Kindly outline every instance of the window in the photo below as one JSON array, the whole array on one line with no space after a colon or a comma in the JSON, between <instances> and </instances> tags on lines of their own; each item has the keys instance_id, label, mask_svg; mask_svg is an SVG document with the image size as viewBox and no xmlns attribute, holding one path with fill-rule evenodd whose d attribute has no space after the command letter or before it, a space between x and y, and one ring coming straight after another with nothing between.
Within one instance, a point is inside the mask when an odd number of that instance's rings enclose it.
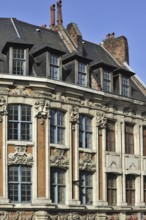
<instances>
[{"instance_id":1,"label":"window","mask_svg":"<svg viewBox=\"0 0 146 220\"><path fill-rule=\"evenodd\" d=\"M111 74L108 72L104 72L103 83L103 91L106 92L111 92Z\"/></svg>"},{"instance_id":2,"label":"window","mask_svg":"<svg viewBox=\"0 0 146 220\"><path fill-rule=\"evenodd\" d=\"M125 96L129 96L129 79L127 77L123 77L122 80L122 95Z\"/></svg>"},{"instance_id":3,"label":"window","mask_svg":"<svg viewBox=\"0 0 146 220\"><path fill-rule=\"evenodd\" d=\"M79 118L79 147L82 148L92 148L92 121L91 117L89 117L85 115L80 115Z\"/></svg>"},{"instance_id":4,"label":"window","mask_svg":"<svg viewBox=\"0 0 146 220\"><path fill-rule=\"evenodd\" d=\"M146 127L143 127L143 156L146 156Z\"/></svg>"},{"instance_id":5,"label":"window","mask_svg":"<svg viewBox=\"0 0 146 220\"><path fill-rule=\"evenodd\" d=\"M65 117L65 115L62 111L55 109L51 109L51 117L50 126L51 124L50 133L51 131L50 136L50 141L51 143L60 144L64 144L65 140L64 142L65 125L64 119Z\"/></svg>"},{"instance_id":6,"label":"window","mask_svg":"<svg viewBox=\"0 0 146 220\"><path fill-rule=\"evenodd\" d=\"M133 129L133 125L129 124L125 124L125 153L128 154L134 154L134 144Z\"/></svg>"},{"instance_id":7,"label":"window","mask_svg":"<svg viewBox=\"0 0 146 220\"><path fill-rule=\"evenodd\" d=\"M116 205L117 203L117 188L116 179L118 177L114 174L107 174L107 200L109 205Z\"/></svg>"},{"instance_id":8,"label":"window","mask_svg":"<svg viewBox=\"0 0 146 220\"><path fill-rule=\"evenodd\" d=\"M86 204L90 205L92 204L93 190L92 175L90 172L84 171L80 171L80 198L81 204L86 205Z\"/></svg>"},{"instance_id":9,"label":"window","mask_svg":"<svg viewBox=\"0 0 146 220\"><path fill-rule=\"evenodd\" d=\"M65 170L57 168L52 168L51 171L51 198L53 203L60 203L64 204L65 202L65 192L66 188L65 179Z\"/></svg>"},{"instance_id":10,"label":"window","mask_svg":"<svg viewBox=\"0 0 146 220\"><path fill-rule=\"evenodd\" d=\"M146 176L144 176L144 201L146 204Z\"/></svg>"},{"instance_id":11,"label":"window","mask_svg":"<svg viewBox=\"0 0 146 220\"><path fill-rule=\"evenodd\" d=\"M31 174L31 167L24 166L18 165L20 166L10 166L8 170L8 190L9 198L11 201L12 202L30 202L31 200L31 189L32 185Z\"/></svg>"},{"instance_id":12,"label":"window","mask_svg":"<svg viewBox=\"0 0 146 220\"><path fill-rule=\"evenodd\" d=\"M135 205L135 176L133 175L127 175L126 178L126 201L128 205Z\"/></svg>"},{"instance_id":13,"label":"window","mask_svg":"<svg viewBox=\"0 0 146 220\"><path fill-rule=\"evenodd\" d=\"M87 66L83 63L78 63L78 84L81 86L86 86L87 84Z\"/></svg>"},{"instance_id":14,"label":"window","mask_svg":"<svg viewBox=\"0 0 146 220\"><path fill-rule=\"evenodd\" d=\"M114 153L115 149L115 123L111 121L108 121L106 132L106 150L109 151L113 151Z\"/></svg>"},{"instance_id":15,"label":"window","mask_svg":"<svg viewBox=\"0 0 146 220\"><path fill-rule=\"evenodd\" d=\"M59 76L60 78L59 73L59 57L55 55L51 54L50 57L50 78L52 79L59 80Z\"/></svg>"},{"instance_id":16,"label":"window","mask_svg":"<svg viewBox=\"0 0 146 220\"><path fill-rule=\"evenodd\" d=\"M13 105L9 105L8 108L8 136L9 140L30 141L31 141L32 137L32 130L31 107L27 105L21 105L15 104Z\"/></svg>"},{"instance_id":17,"label":"window","mask_svg":"<svg viewBox=\"0 0 146 220\"><path fill-rule=\"evenodd\" d=\"M26 75L26 50L21 48L13 48L13 74L18 75Z\"/></svg>"}]
</instances>

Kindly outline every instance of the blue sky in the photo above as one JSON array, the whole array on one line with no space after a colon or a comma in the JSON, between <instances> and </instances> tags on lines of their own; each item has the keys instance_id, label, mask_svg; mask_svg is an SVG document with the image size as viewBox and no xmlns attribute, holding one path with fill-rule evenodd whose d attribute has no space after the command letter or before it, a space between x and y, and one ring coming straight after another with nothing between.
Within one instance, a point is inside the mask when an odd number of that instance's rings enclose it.
<instances>
[{"instance_id":1,"label":"blue sky","mask_svg":"<svg viewBox=\"0 0 146 220\"><path fill-rule=\"evenodd\" d=\"M63 23L66 28L67 23L73 22L77 23L80 30L82 34L84 39L97 43L101 43L108 33L115 32L116 36L124 35L128 39L129 47L130 65L140 78L146 85L146 57L145 53L146 49L146 0L89 0L63 0ZM41 0L43 1L35 0L1 0L1 17L14 17L18 19L32 24L41 25L45 23L49 28L50 16L50 5L51 5L57 2L57 0Z\"/></svg>"}]
</instances>

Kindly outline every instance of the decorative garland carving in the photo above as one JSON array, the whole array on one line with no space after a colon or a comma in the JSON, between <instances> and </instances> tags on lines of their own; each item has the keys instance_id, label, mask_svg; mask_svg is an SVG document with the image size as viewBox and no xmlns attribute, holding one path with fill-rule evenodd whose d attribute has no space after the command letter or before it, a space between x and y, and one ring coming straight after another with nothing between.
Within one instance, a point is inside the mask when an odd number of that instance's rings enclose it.
<instances>
[{"instance_id":1,"label":"decorative garland carving","mask_svg":"<svg viewBox=\"0 0 146 220\"><path fill-rule=\"evenodd\" d=\"M51 166L55 167L68 168L69 164L69 159L64 156L64 150L62 149L56 149L56 154L55 155L50 157Z\"/></svg>"},{"instance_id":2,"label":"decorative garland carving","mask_svg":"<svg viewBox=\"0 0 146 220\"><path fill-rule=\"evenodd\" d=\"M21 219L26 220L32 220L34 213L35 212L20 212L22 211L14 212L2 212L1 210L0 215L0 219L3 220L17 220Z\"/></svg>"},{"instance_id":3,"label":"decorative garland carving","mask_svg":"<svg viewBox=\"0 0 146 220\"><path fill-rule=\"evenodd\" d=\"M93 161L92 158L92 154L88 153L83 153L83 157L84 158L80 159L79 164L79 169L82 170L87 170L92 172L96 171L96 165Z\"/></svg>"},{"instance_id":4,"label":"decorative garland carving","mask_svg":"<svg viewBox=\"0 0 146 220\"><path fill-rule=\"evenodd\" d=\"M6 116L8 112L7 111L7 106L5 98L2 96L0 98L0 121L2 121L2 118L5 114Z\"/></svg>"},{"instance_id":5,"label":"decorative garland carving","mask_svg":"<svg viewBox=\"0 0 146 220\"><path fill-rule=\"evenodd\" d=\"M15 164L29 165L33 165L33 158L31 154L27 154L26 152L27 150L25 146L16 146L15 149L16 151L13 153L9 153L8 158L8 165Z\"/></svg>"},{"instance_id":6,"label":"decorative garland carving","mask_svg":"<svg viewBox=\"0 0 146 220\"><path fill-rule=\"evenodd\" d=\"M85 215L87 214L79 215L78 213L74 212L72 213L63 213L53 214L49 214L48 219L51 220L96 220L97 215L95 214L89 214Z\"/></svg>"},{"instance_id":7,"label":"decorative garland carving","mask_svg":"<svg viewBox=\"0 0 146 220\"><path fill-rule=\"evenodd\" d=\"M97 112L96 117L96 125L101 128L104 129L102 128L106 128L107 123L107 119L103 113L101 113Z\"/></svg>"},{"instance_id":8,"label":"decorative garland carving","mask_svg":"<svg viewBox=\"0 0 146 220\"><path fill-rule=\"evenodd\" d=\"M120 220L119 215L115 214L111 216L109 216L105 219L110 220L119 220L119 218Z\"/></svg>"},{"instance_id":9,"label":"decorative garland carving","mask_svg":"<svg viewBox=\"0 0 146 220\"><path fill-rule=\"evenodd\" d=\"M126 216L126 220L138 220L138 217L135 213L134 215L130 215Z\"/></svg>"},{"instance_id":10,"label":"decorative garland carving","mask_svg":"<svg viewBox=\"0 0 146 220\"><path fill-rule=\"evenodd\" d=\"M73 127L74 130L75 128L75 124L78 123L79 123L79 108L76 106L72 106L72 110L70 116L70 122L72 123Z\"/></svg>"},{"instance_id":11,"label":"decorative garland carving","mask_svg":"<svg viewBox=\"0 0 146 220\"><path fill-rule=\"evenodd\" d=\"M45 99L40 99L35 102L35 106L37 113L36 111L35 117L41 118L42 119L41 124L43 124L45 119L49 118L50 116L49 107L50 109L50 101L46 101Z\"/></svg>"}]
</instances>

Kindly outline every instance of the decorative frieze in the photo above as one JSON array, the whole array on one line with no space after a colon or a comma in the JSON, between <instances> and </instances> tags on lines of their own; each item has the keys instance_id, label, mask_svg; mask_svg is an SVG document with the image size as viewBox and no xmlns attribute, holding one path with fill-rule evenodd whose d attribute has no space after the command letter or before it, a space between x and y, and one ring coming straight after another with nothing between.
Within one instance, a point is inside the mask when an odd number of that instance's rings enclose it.
<instances>
[{"instance_id":1,"label":"decorative frieze","mask_svg":"<svg viewBox=\"0 0 146 220\"><path fill-rule=\"evenodd\" d=\"M50 110L49 112L50 106L50 101L48 101L44 99L40 99L35 102L35 106L34 106L36 110L35 118L36 117L41 118L42 120L42 125L45 118L46 119L50 117Z\"/></svg>"},{"instance_id":2,"label":"decorative frieze","mask_svg":"<svg viewBox=\"0 0 146 220\"><path fill-rule=\"evenodd\" d=\"M135 214L131 214L133 215L128 215L126 216L126 220L138 220L138 216Z\"/></svg>"},{"instance_id":3,"label":"decorative frieze","mask_svg":"<svg viewBox=\"0 0 146 220\"><path fill-rule=\"evenodd\" d=\"M6 116L8 112L7 111L7 106L5 98L2 96L0 98L0 121L2 121L2 118L5 114Z\"/></svg>"},{"instance_id":4,"label":"decorative frieze","mask_svg":"<svg viewBox=\"0 0 146 220\"><path fill-rule=\"evenodd\" d=\"M8 165L16 164L29 165L33 165L33 159L32 155L27 153L27 149L26 146L16 146L15 148L15 152L13 153L9 153L8 156Z\"/></svg>"},{"instance_id":5,"label":"decorative frieze","mask_svg":"<svg viewBox=\"0 0 146 220\"><path fill-rule=\"evenodd\" d=\"M50 160L51 166L55 167L68 168L69 166L69 160L68 158L64 156L64 150L62 149L56 149L55 151L55 155L52 155L50 158Z\"/></svg>"},{"instance_id":6,"label":"decorative frieze","mask_svg":"<svg viewBox=\"0 0 146 220\"><path fill-rule=\"evenodd\" d=\"M129 108L124 108L123 112L125 116L134 117L136 117L136 113L133 109Z\"/></svg>"},{"instance_id":7,"label":"decorative frieze","mask_svg":"<svg viewBox=\"0 0 146 220\"><path fill-rule=\"evenodd\" d=\"M81 170L85 170L93 172L96 171L96 165L94 161L92 159L92 154L88 153L83 153L82 157L79 162L79 169Z\"/></svg>"},{"instance_id":8,"label":"decorative frieze","mask_svg":"<svg viewBox=\"0 0 146 220\"><path fill-rule=\"evenodd\" d=\"M79 214L75 212L71 213L65 213L51 214L47 215L49 216L48 219L51 220L96 220L96 216L98 215L94 214Z\"/></svg>"},{"instance_id":9,"label":"decorative frieze","mask_svg":"<svg viewBox=\"0 0 146 220\"><path fill-rule=\"evenodd\" d=\"M24 220L32 220L34 213L35 212L27 212L21 211L13 212L9 212L1 211L0 214L0 220L21 220L19 219Z\"/></svg>"},{"instance_id":10,"label":"decorative frieze","mask_svg":"<svg viewBox=\"0 0 146 220\"><path fill-rule=\"evenodd\" d=\"M75 124L78 123L79 123L79 110L78 106L72 106L72 109L70 115L70 121L72 124L73 125L73 129L75 129Z\"/></svg>"},{"instance_id":11,"label":"decorative frieze","mask_svg":"<svg viewBox=\"0 0 146 220\"><path fill-rule=\"evenodd\" d=\"M97 112L96 117L96 123L97 127L99 127L103 129L104 128L106 128L107 123L107 119L103 113L101 113Z\"/></svg>"},{"instance_id":12,"label":"decorative frieze","mask_svg":"<svg viewBox=\"0 0 146 220\"><path fill-rule=\"evenodd\" d=\"M119 215L115 214L110 216L109 217L108 215L106 219L109 220L120 220Z\"/></svg>"}]
</instances>

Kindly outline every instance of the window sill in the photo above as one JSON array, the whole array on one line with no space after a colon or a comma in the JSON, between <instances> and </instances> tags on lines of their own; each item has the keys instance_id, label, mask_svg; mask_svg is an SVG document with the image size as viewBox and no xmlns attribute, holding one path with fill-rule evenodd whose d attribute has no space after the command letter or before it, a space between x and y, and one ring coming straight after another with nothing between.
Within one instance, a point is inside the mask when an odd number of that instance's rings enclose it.
<instances>
[{"instance_id":1,"label":"window sill","mask_svg":"<svg viewBox=\"0 0 146 220\"><path fill-rule=\"evenodd\" d=\"M9 140L8 142L7 140L7 145L11 145L22 146L31 146L29 145L33 146L35 144L31 141L19 141Z\"/></svg>"},{"instance_id":2,"label":"window sill","mask_svg":"<svg viewBox=\"0 0 146 220\"><path fill-rule=\"evenodd\" d=\"M79 151L84 152L91 153L95 154L94 153L96 154L96 151L92 149L86 148L79 148Z\"/></svg>"},{"instance_id":3,"label":"window sill","mask_svg":"<svg viewBox=\"0 0 146 220\"><path fill-rule=\"evenodd\" d=\"M50 143L50 147L62 149L68 149L70 148L64 145L58 144L54 144Z\"/></svg>"}]
</instances>

